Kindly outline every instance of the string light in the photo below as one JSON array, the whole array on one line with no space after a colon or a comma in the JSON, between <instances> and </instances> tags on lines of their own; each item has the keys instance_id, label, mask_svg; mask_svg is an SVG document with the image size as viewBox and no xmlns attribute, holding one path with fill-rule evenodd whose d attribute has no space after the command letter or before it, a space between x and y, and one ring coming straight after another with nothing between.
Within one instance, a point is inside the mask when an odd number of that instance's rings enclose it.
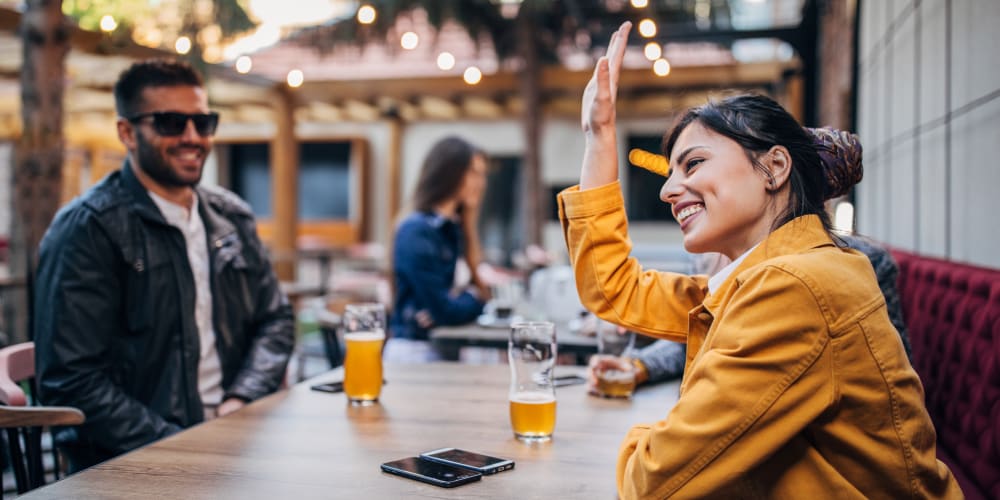
<instances>
[{"instance_id":1,"label":"string light","mask_svg":"<svg viewBox=\"0 0 1000 500\"><path fill-rule=\"evenodd\" d=\"M475 85L479 83L482 79L482 73L480 69L474 66L471 66L464 71L463 78L466 83L470 85Z\"/></svg>"},{"instance_id":2,"label":"string light","mask_svg":"<svg viewBox=\"0 0 1000 500\"><path fill-rule=\"evenodd\" d=\"M287 78L287 82L290 87L294 88L298 88L303 84L304 80L304 75L302 71L298 69L293 69L288 72Z\"/></svg>"},{"instance_id":3,"label":"string light","mask_svg":"<svg viewBox=\"0 0 1000 500\"><path fill-rule=\"evenodd\" d=\"M644 54L647 59L651 61L654 61L660 58L662 54L662 48L658 43L654 42L648 42L644 47Z\"/></svg>"},{"instance_id":4,"label":"string light","mask_svg":"<svg viewBox=\"0 0 1000 500\"><path fill-rule=\"evenodd\" d=\"M181 36L176 40L175 45L175 49L178 54L184 55L190 52L192 47L192 43L190 39L186 36Z\"/></svg>"},{"instance_id":5,"label":"string light","mask_svg":"<svg viewBox=\"0 0 1000 500\"><path fill-rule=\"evenodd\" d=\"M650 38L656 35L657 31L657 26L653 20L646 18L639 22L638 29L639 32L643 37Z\"/></svg>"},{"instance_id":6,"label":"string light","mask_svg":"<svg viewBox=\"0 0 1000 500\"><path fill-rule=\"evenodd\" d=\"M409 50L413 50L418 46L419 42L419 38L417 34L411 31L408 31L403 34L400 40L400 43L403 49Z\"/></svg>"},{"instance_id":7,"label":"string light","mask_svg":"<svg viewBox=\"0 0 1000 500\"><path fill-rule=\"evenodd\" d=\"M100 29L107 33L113 32L117 28L117 23L112 15L104 15L100 21Z\"/></svg>"},{"instance_id":8,"label":"string light","mask_svg":"<svg viewBox=\"0 0 1000 500\"><path fill-rule=\"evenodd\" d=\"M372 6L368 5L363 5L358 9L357 14L357 18L358 22L365 25L370 24L374 22L377 16L376 10Z\"/></svg>"},{"instance_id":9,"label":"string light","mask_svg":"<svg viewBox=\"0 0 1000 500\"><path fill-rule=\"evenodd\" d=\"M655 61L653 65L653 70L656 75L661 77L669 75L671 68L670 64L666 59L660 58Z\"/></svg>"},{"instance_id":10,"label":"string light","mask_svg":"<svg viewBox=\"0 0 1000 500\"><path fill-rule=\"evenodd\" d=\"M456 61L454 56L450 52L445 51L440 53L437 58L437 65L440 69L445 71L450 70L455 66Z\"/></svg>"},{"instance_id":11,"label":"string light","mask_svg":"<svg viewBox=\"0 0 1000 500\"><path fill-rule=\"evenodd\" d=\"M648 4L648 0L631 0L631 5L635 8L645 8Z\"/></svg>"},{"instance_id":12,"label":"string light","mask_svg":"<svg viewBox=\"0 0 1000 500\"><path fill-rule=\"evenodd\" d=\"M252 59L248 56L244 55L236 59L235 65L236 71L242 74L245 74L249 73L252 67Z\"/></svg>"}]
</instances>

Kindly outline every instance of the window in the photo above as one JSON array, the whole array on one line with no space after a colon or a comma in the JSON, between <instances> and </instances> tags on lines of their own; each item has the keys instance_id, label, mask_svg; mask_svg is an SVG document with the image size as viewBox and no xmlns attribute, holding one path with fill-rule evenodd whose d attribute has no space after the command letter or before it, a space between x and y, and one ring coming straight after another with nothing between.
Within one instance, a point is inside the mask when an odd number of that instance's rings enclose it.
<instances>
[{"instance_id":1,"label":"window","mask_svg":"<svg viewBox=\"0 0 1000 500\"><path fill-rule=\"evenodd\" d=\"M490 158L487 183L480 215L479 227L485 260L498 265L511 266L511 254L524 247L524 217L521 198L521 157L513 157L499 156Z\"/></svg>"},{"instance_id":2,"label":"window","mask_svg":"<svg viewBox=\"0 0 1000 500\"><path fill-rule=\"evenodd\" d=\"M672 215L670 206L660 200L659 194L665 179L642 168L630 165L625 169L627 180L625 187L626 210L630 221L650 221L676 223ZM628 138L627 143L628 149L626 153L635 147L654 153L661 153L662 136L651 136L633 135Z\"/></svg>"},{"instance_id":3,"label":"window","mask_svg":"<svg viewBox=\"0 0 1000 500\"><path fill-rule=\"evenodd\" d=\"M359 242L365 230L365 216L363 212L366 184L363 180L366 169L367 154L365 141L360 139L333 140L301 142L299 146L297 211L299 219L298 235L300 239L307 236L314 244L337 246ZM219 145L220 180L249 203L258 221L258 231L266 242L273 233L273 193L270 151L270 144L266 142Z\"/></svg>"}]
</instances>

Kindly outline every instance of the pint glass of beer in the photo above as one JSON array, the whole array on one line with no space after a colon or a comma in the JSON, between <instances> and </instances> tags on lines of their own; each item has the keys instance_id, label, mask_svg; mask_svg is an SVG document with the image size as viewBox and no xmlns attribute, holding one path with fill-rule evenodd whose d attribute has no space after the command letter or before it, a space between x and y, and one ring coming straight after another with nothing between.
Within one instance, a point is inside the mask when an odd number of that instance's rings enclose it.
<instances>
[{"instance_id":1,"label":"pint glass of beer","mask_svg":"<svg viewBox=\"0 0 1000 500\"><path fill-rule=\"evenodd\" d=\"M350 403L356 405L370 405L378 401L383 381L381 352L385 339L385 315L384 306L378 303L347 304L343 317L344 336L346 351L344 362L344 391Z\"/></svg>"},{"instance_id":2,"label":"pint glass of beer","mask_svg":"<svg viewBox=\"0 0 1000 500\"><path fill-rule=\"evenodd\" d=\"M552 377L557 353L557 346L554 325L550 322L521 322L512 324L510 333L508 355L511 373L511 383L509 396L511 425L516 438L524 442L539 442L551 439L556 419L556 402Z\"/></svg>"},{"instance_id":3,"label":"pint glass of beer","mask_svg":"<svg viewBox=\"0 0 1000 500\"><path fill-rule=\"evenodd\" d=\"M635 340L635 333L617 325L603 320L599 320L596 331L598 350L598 355L616 359L617 363L603 363L594 373L597 380L595 391L597 395L609 398L631 398L636 386L635 370L629 359L631 355Z\"/></svg>"}]
</instances>

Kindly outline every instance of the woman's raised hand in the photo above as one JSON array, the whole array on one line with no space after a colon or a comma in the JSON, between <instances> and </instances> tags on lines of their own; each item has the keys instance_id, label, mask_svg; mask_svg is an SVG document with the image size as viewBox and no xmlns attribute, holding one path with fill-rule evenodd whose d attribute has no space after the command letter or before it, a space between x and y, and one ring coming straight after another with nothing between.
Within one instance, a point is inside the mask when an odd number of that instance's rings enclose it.
<instances>
[{"instance_id":1,"label":"woman's raised hand","mask_svg":"<svg viewBox=\"0 0 1000 500\"><path fill-rule=\"evenodd\" d=\"M625 22L611 36L606 55L598 60L594 73L583 94L581 123L586 139L586 147L580 181L580 189L586 189L607 184L617 180L618 172L618 161L615 125L615 104L619 77L632 22Z\"/></svg>"}]
</instances>

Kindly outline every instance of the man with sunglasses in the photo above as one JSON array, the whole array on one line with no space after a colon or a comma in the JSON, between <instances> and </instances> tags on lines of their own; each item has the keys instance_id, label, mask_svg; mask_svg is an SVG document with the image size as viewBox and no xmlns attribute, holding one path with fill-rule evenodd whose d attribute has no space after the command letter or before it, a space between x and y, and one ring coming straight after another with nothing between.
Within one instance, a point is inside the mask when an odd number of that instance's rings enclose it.
<instances>
[{"instance_id":1,"label":"man with sunglasses","mask_svg":"<svg viewBox=\"0 0 1000 500\"><path fill-rule=\"evenodd\" d=\"M57 430L55 437L73 472L169 435L203 420L235 411L247 403L279 388L293 345L293 317L256 232L251 209L234 194L217 187L199 186L204 164L211 149L219 115L210 111L202 79L190 66L179 62L147 61L134 64L122 73L115 87L118 135L128 152L123 166L59 212L42 241L35 287L34 330L39 397L44 404L75 406L87 415L84 425Z\"/></svg>"}]
</instances>

